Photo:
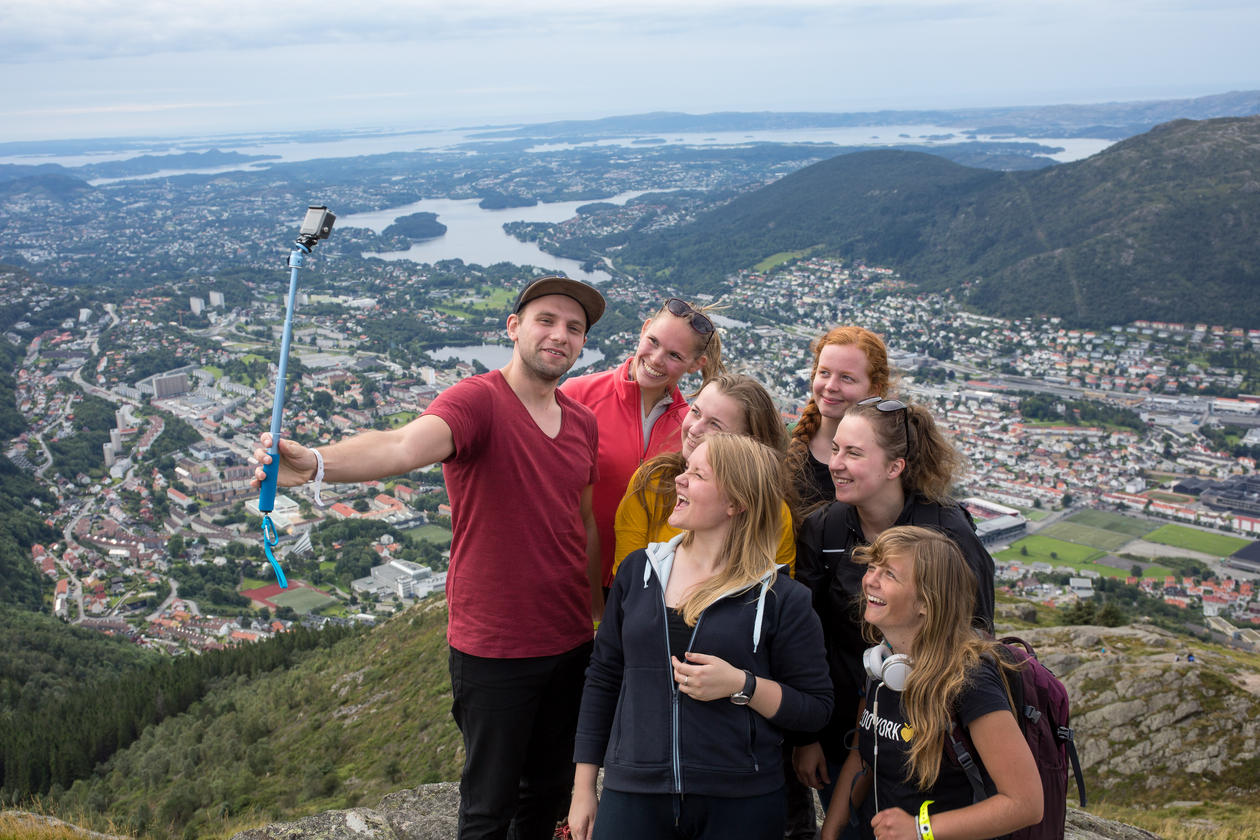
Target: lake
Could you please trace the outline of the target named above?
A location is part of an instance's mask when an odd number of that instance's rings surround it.
[[[578,207],[598,201],[621,205],[647,191],[630,191],[605,199],[544,203],[529,207],[486,210],[478,206],[479,199],[429,199],[398,207],[338,217],[338,226],[368,228],[379,233],[400,217],[419,212],[432,212],[448,229],[444,236],[416,242],[406,251],[365,253],[364,257],[374,257],[389,261],[408,260],[420,263],[432,263],[447,259],[457,259],[486,266],[501,262],[559,270],[571,277],[596,284],[610,280],[610,275],[603,271],[587,272],[580,262],[548,254],[531,242],[521,242],[502,230],[505,222],[520,221],[556,223],[574,217]]]

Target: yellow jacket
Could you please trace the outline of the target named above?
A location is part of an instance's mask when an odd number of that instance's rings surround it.
[[[614,519],[615,541],[613,573],[618,569],[622,560],[633,551],[646,548],[649,543],[667,541],[682,531],[664,522],[649,534],[648,529],[649,513],[632,489],[638,479],[639,470],[630,481],[627,490],[617,508]],[[784,502],[780,504],[781,534],[776,560],[779,565],[787,565],[790,573],[794,578],[796,549],[791,516],[788,505]]]

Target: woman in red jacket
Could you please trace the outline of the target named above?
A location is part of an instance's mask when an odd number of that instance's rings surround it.
[[[602,574],[605,588],[611,585],[615,548],[614,515],[634,472],[647,458],[679,449],[681,424],[688,404],[677,386],[683,375],[699,371],[704,381],[723,372],[720,338],[713,323],[703,310],[677,298],[670,298],[643,326],[635,353],[617,368],[568,380],[560,388],[566,395],[591,409],[597,420],[599,435],[597,466],[599,476],[593,490],[593,506],[601,544]]]

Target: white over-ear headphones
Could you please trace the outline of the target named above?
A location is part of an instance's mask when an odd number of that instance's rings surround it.
[[[863,661],[866,672],[872,679],[880,681],[896,692],[903,692],[912,669],[911,659],[906,654],[894,654],[886,642],[870,648],[864,652]]]

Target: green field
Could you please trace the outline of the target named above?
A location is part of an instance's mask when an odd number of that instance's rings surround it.
[[[406,534],[414,539],[437,545],[444,545],[450,543],[452,534],[449,529],[439,525],[429,524],[406,530]]]
[[[996,555],[996,559],[1009,563],[1017,562],[1026,564],[1040,562],[1082,570],[1091,570],[1108,577],[1125,578],[1129,576],[1131,568],[1119,568],[1095,562],[1108,552],[1057,539],[1035,535],[1024,538]],[[1162,578],[1171,573],[1166,567],[1153,565],[1145,569],[1143,577]],[[1020,548],[1027,548],[1029,554],[1023,555]],[[1058,557],[1051,557],[1053,551]]]
[[[1081,563],[1088,563],[1104,555],[1105,551],[1054,538],[1037,535],[1031,535],[1020,540],[995,556],[1011,561],[1030,562],[1043,562],[1062,565],[1071,565]],[[1027,556],[1020,551],[1027,547]],[[1051,557],[1052,552],[1057,556]]]
[[[1115,552],[1132,540],[1132,536],[1072,521],[1061,521],[1052,524],[1038,531],[1038,535],[1056,538],[1078,544]]]
[[[391,429],[400,427],[407,424],[418,416],[417,412],[405,411],[389,415],[386,419],[388,424]]]
[[[1193,500],[1193,497],[1181,494],[1154,490],[1148,490],[1145,495],[1153,500],[1175,504],[1182,504]]]
[[[1174,524],[1167,524],[1144,536],[1147,541],[1187,549],[1222,558],[1229,555],[1252,542],[1245,539]]]
[[[337,603],[336,599],[314,590],[303,588],[295,588],[290,591],[284,592],[267,599],[278,606],[286,606],[301,614],[309,613],[328,604]]]
[[[766,272],[780,265],[789,261],[801,258],[808,252],[804,251],[786,251],[774,254],[761,261],[754,266],[753,270],[757,272]]]
[[[1134,537],[1141,537],[1154,530],[1156,526],[1144,520],[1113,512],[1094,510],[1082,510],[1069,517],[1067,521],[1099,529],[1116,532]]]
[[[1046,518],[1050,515],[1051,511],[1037,508],[1026,508],[1022,507],[1017,509],[1030,521],[1037,522]]]
[[[506,312],[514,301],[517,291],[505,288],[479,289],[485,295],[479,299],[475,300],[470,297],[457,300],[445,305],[436,307],[440,311],[450,314],[465,317],[469,317],[490,312]]]

